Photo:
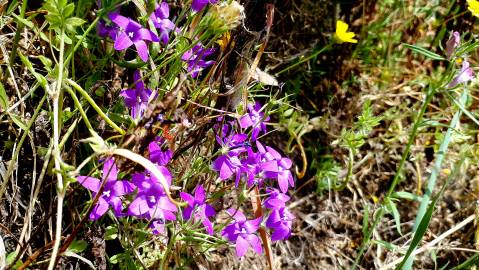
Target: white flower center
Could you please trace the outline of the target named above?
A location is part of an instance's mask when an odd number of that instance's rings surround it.
[[[107,191],[105,191],[101,194],[104,196],[108,198],[109,198],[111,194],[110,195],[111,191],[109,190]]]
[[[129,38],[133,38],[134,34],[134,32],[130,31],[129,33],[128,31],[128,36]]]
[[[150,200],[151,203],[156,203],[156,198],[154,196],[150,196],[149,200]]]

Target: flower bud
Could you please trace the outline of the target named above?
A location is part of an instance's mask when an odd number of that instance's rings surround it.
[[[245,17],[244,11],[244,7],[236,1],[232,1],[231,3],[223,2],[222,4],[213,6],[212,7],[209,12],[211,17],[214,21],[214,25],[219,28],[225,28],[228,30],[235,28],[241,24]]]
[[[459,32],[455,31],[451,34],[451,35],[450,39],[446,42],[446,54],[448,59],[450,59],[454,52],[454,51],[456,48],[460,43],[460,36]]]

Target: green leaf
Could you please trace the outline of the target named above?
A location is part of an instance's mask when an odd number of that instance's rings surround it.
[[[67,5],[63,10],[63,18],[65,18],[70,17],[73,13],[75,7],[74,3],[71,3]]]
[[[51,60],[51,59],[48,58],[42,55],[39,55],[38,57],[39,59],[43,64],[46,70],[47,69],[50,73],[52,70],[52,64],[53,64]]]
[[[117,238],[118,234],[118,228],[117,228],[113,226],[109,226],[106,228],[105,237],[104,235],[105,240],[113,240]]]
[[[59,10],[60,9],[64,9],[67,3],[67,0],[57,0]]]
[[[65,23],[68,25],[71,25],[75,27],[78,26],[80,26],[86,22],[86,21],[80,18],[76,17],[71,17],[73,18],[68,18]]]
[[[412,253],[416,248],[419,244],[426,232],[430,221],[432,217],[437,199],[441,196],[437,196],[430,204],[426,212],[420,222],[411,242],[406,254],[403,259],[403,260],[398,266],[396,269],[402,269],[402,268]]]
[[[397,246],[389,242],[382,240],[375,240],[373,241],[380,245],[386,248],[387,249],[392,251],[397,249]]]
[[[48,13],[50,14],[45,15],[46,20],[49,22],[50,26],[52,29],[56,28],[60,26],[62,22],[62,18],[59,16],[55,14],[52,14]]]
[[[393,197],[394,198],[403,199],[413,201],[420,201],[421,197],[417,195],[410,193],[411,192],[397,191],[399,192],[394,192]]]
[[[24,122],[23,121],[20,117],[21,116],[19,116],[15,114],[9,114],[9,115],[14,123],[23,130],[28,130],[27,124]]]
[[[417,46],[404,43],[402,43],[405,47],[410,49],[427,57],[428,58],[435,60],[446,60],[445,58],[435,53],[423,48]]]
[[[50,14],[54,14],[59,15],[58,9],[54,0],[48,0],[44,3],[43,8]]]
[[[0,81],[0,108],[4,109],[2,110],[7,110],[9,106],[9,102],[8,97],[6,93],[5,89],[2,83]]]
[[[13,0],[8,7],[6,13],[6,15],[9,15],[13,13],[14,11],[18,6],[19,5],[18,0]]]
[[[362,232],[363,236],[367,235],[367,234],[369,230],[369,206],[366,204],[364,208],[364,213],[362,223]]]
[[[109,258],[110,263],[113,264],[118,264],[119,262],[124,260],[125,256],[125,254],[121,253],[114,255],[113,256]]]
[[[37,80],[44,89],[47,89],[47,82],[46,78],[42,75],[38,73],[34,70],[33,66],[26,56],[25,57],[20,51],[18,54],[22,62]]]
[[[70,245],[67,250],[74,253],[80,253],[84,251],[87,247],[87,242],[83,240],[79,240],[75,239]]]
[[[13,13],[12,16],[16,18],[16,20],[20,21],[21,23],[25,25],[29,28],[34,28],[34,24],[32,22],[20,17]]]
[[[400,226],[400,215],[398,210],[397,209],[396,205],[393,201],[388,198],[387,197],[385,201],[386,207],[388,212],[392,214],[395,221],[396,228],[399,234],[402,235],[401,229]]]
[[[7,255],[6,260],[7,265],[9,265],[13,262],[17,255],[18,254],[14,251]],[[10,268],[13,269],[17,269],[21,267],[23,263],[22,262],[21,260],[17,260],[15,264]]]

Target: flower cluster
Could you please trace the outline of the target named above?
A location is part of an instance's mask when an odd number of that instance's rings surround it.
[[[150,55],[148,46],[150,43],[161,42],[165,45],[169,44],[171,32],[177,27],[170,19],[170,10],[166,1],[160,4],[156,4],[155,10],[150,14],[148,19],[157,30],[159,35],[150,30],[131,18],[120,15],[120,11],[115,11],[108,14],[108,19],[101,19],[97,26],[97,31],[98,35],[105,38],[110,37],[114,42],[114,48],[118,51],[122,51],[134,46],[138,55],[142,61],[147,62]],[[194,47],[183,54],[182,59],[187,65],[187,70],[192,77],[196,77],[200,71],[214,63],[214,60],[204,60],[216,51],[212,48],[205,48],[199,41]],[[193,0],[191,9],[197,12],[203,9],[208,3],[213,4],[218,0]]]
[[[97,31],[98,35],[104,38],[110,37],[114,42],[114,48],[118,51],[122,51],[134,46],[138,55],[142,61],[147,62],[150,55],[148,44],[161,41],[165,45],[169,44],[171,32],[177,27],[170,19],[170,9],[166,1],[156,5],[155,10],[149,15],[148,19],[157,30],[160,36],[131,18],[120,15],[120,12],[117,10],[108,14],[107,18],[99,20],[97,27]],[[130,108],[132,118],[137,119],[141,117],[146,109],[150,100],[155,97],[151,97],[152,91],[146,88],[141,76],[140,71],[136,70],[134,74],[133,82],[134,88],[122,90],[121,95],[124,99],[126,107]],[[192,48],[183,53],[181,59],[186,65],[187,72],[194,78],[198,76],[202,70],[214,64],[215,60],[205,60],[213,55],[217,49],[211,48],[205,48],[201,42],[197,42]],[[208,3],[213,4],[218,1],[209,0],[211,1],[193,1],[192,5],[192,9],[197,12],[204,8]]]
[[[163,187],[158,179],[148,172],[139,172],[132,174],[131,181],[125,180],[117,180],[118,170],[114,160],[110,158],[104,162],[102,180],[88,176],[78,176],[77,181],[84,187],[92,192],[92,197],[98,196],[98,201],[94,206],[89,216],[91,220],[96,220],[103,216],[111,206],[114,214],[118,217],[130,216],[150,221],[150,226],[155,234],[164,233],[164,225],[167,220],[176,220],[177,207],[169,200]],[[169,185],[171,185],[172,175],[166,166],[172,156],[171,150],[162,151],[159,144],[163,144],[162,140],[157,140],[149,144],[149,150],[150,160],[155,163],[157,167],[164,177]],[[127,207],[123,205],[130,201]]]
[[[235,121],[231,121],[217,127],[218,134],[215,139],[220,146],[220,154],[213,162],[213,169],[218,172],[220,180],[227,181],[234,178],[237,188],[243,180],[248,188],[256,187],[260,190],[265,190],[267,196],[262,205],[270,212],[265,226],[272,230],[272,241],[287,239],[291,233],[292,222],[295,218],[286,207],[286,203],[290,198],[286,194],[289,188],[294,186],[294,180],[290,170],[292,163],[290,159],[281,155],[278,151],[269,146],[264,146],[258,139],[259,134],[266,133],[266,123],[269,119],[262,110],[261,103],[257,102],[248,106],[248,112]],[[250,245],[256,253],[261,253],[261,246],[256,233],[263,219],[262,217],[251,220],[247,220],[244,214],[239,209],[231,209],[227,211],[234,220],[223,231],[223,236],[236,244],[236,251],[238,256],[243,256]],[[279,186],[279,190],[271,186]],[[238,127],[241,132],[235,132]]]
[[[180,190],[179,195],[183,202],[178,203],[171,199],[169,191],[173,184],[174,177],[169,168],[173,154],[165,140],[159,137],[148,143],[145,155],[156,167],[155,174],[149,171],[134,171],[128,170],[121,174],[114,158],[108,158],[104,161],[101,179],[89,176],[78,176],[77,181],[84,187],[92,192],[93,202],[89,216],[91,220],[98,220],[110,209],[117,218],[127,217],[145,221],[154,234],[164,234],[166,225],[178,227],[191,226],[203,230],[210,235],[220,235],[236,245],[237,256],[243,256],[250,247],[257,253],[262,253],[263,246],[258,233],[267,227],[273,241],[286,240],[291,234],[294,215],[288,210],[286,205],[290,198],[287,194],[289,188],[295,185],[291,171],[292,161],[270,146],[260,142],[261,136],[267,133],[267,124],[270,119],[260,101],[247,105],[247,112],[235,118],[222,117],[213,129],[219,146],[218,152],[210,167],[218,173],[219,180],[213,184],[198,183],[191,194]],[[146,63],[150,57],[149,43],[160,42],[167,46],[170,42],[170,35],[180,29],[170,20],[170,10],[166,1],[155,6],[154,12],[142,18],[148,20],[148,24],[142,25],[136,20],[121,15],[119,10],[109,13],[107,17],[99,21],[97,32],[101,37],[113,39],[115,50],[122,51],[134,46],[140,59]],[[260,195],[263,216],[248,219],[246,209],[241,205],[225,210],[230,217],[225,225],[215,229],[216,216],[221,207],[213,208],[213,203],[217,200],[213,193],[216,188],[224,185],[227,189],[234,187],[240,192],[247,188],[254,188]],[[156,98],[156,91],[147,88],[141,70],[133,70],[133,80],[130,87],[121,91],[125,107],[129,108],[131,117],[137,120],[144,115],[150,101]],[[202,70],[212,65],[214,61],[209,59],[215,52],[215,48],[206,48],[198,39],[180,56],[186,71],[192,78],[196,78]],[[192,0],[193,15],[199,14],[209,4],[215,4],[218,0]],[[174,139],[169,139],[166,132],[162,134],[170,143],[174,143]],[[125,175],[128,179],[117,180],[119,175]],[[162,115],[161,119],[153,117],[151,121],[163,121]],[[182,126],[192,125],[187,121],[183,121]],[[226,183],[234,178],[234,186]],[[163,179],[157,179],[159,171]],[[203,169],[211,171],[206,165]],[[150,30],[147,25],[153,25]]]

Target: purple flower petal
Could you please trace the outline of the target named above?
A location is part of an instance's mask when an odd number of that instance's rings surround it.
[[[166,2],[162,2],[161,5],[157,6],[156,11],[155,11],[158,16],[163,19],[168,18],[169,16],[169,7],[167,3]]]
[[[121,96],[124,97],[124,101],[126,105],[126,106],[131,108],[135,106],[137,101],[136,96],[136,90],[130,89],[124,89],[126,90],[122,90],[120,93]]]
[[[130,19],[126,17],[119,15],[119,13],[117,12],[113,12],[108,14],[108,16],[110,20],[123,29],[126,29],[128,26],[130,22]]]
[[[244,214],[239,210],[233,209],[235,208],[231,208],[225,211],[235,220],[235,221],[240,222],[246,221],[246,218]]]
[[[206,230],[209,235],[213,235],[214,234],[213,225],[209,219],[205,218],[202,221],[202,223],[204,226]]]
[[[262,217],[258,217],[258,218],[251,220],[249,220],[244,223],[244,226],[249,234],[253,233],[257,231],[262,221]]]
[[[140,28],[142,29],[139,29],[136,36],[135,35],[135,39],[140,40],[147,40],[149,41],[158,42],[159,40],[158,36],[155,34],[150,30],[145,28]],[[136,43],[136,40],[135,41]]]
[[[89,217],[92,220],[97,220],[107,212],[109,208],[109,205],[107,201],[106,203],[106,200],[101,197],[100,197],[97,203],[92,210]]]
[[[256,253],[261,255],[262,253],[262,244],[258,236],[251,234],[247,236],[247,240],[251,245],[253,249]]]
[[[470,66],[469,62],[465,61],[464,61],[462,65],[462,67],[459,73],[451,82],[448,86],[450,88],[454,87],[461,83],[464,83],[473,79],[474,78],[474,74],[473,70],[468,66]]]
[[[149,57],[149,53],[147,44],[143,40],[139,40],[134,43],[134,44],[141,59],[145,62],[147,62]]]
[[[130,204],[128,208],[128,214],[135,216],[141,217],[142,216],[149,212],[150,208],[145,197],[143,196],[139,196],[132,202]]]
[[[278,182],[280,189],[283,193],[286,193],[288,190],[288,184],[289,178],[288,180],[288,175],[283,174],[279,173],[278,176]]]
[[[282,240],[287,239],[290,235],[292,230],[285,225],[281,225],[276,228],[275,229],[271,236],[271,240],[274,241]]]
[[[112,191],[112,195],[115,196],[122,196],[129,193],[133,192],[135,190],[135,186],[134,184],[128,181],[115,181],[111,189]]]
[[[100,180],[96,178],[88,176],[77,176],[77,181],[84,187],[91,191],[96,193],[99,191],[100,185]]]
[[[249,242],[245,239],[240,236],[238,236],[238,238],[236,240],[236,255],[239,257],[241,257],[245,255],[249,247]]]
[[[110,204],[116,216],[121,216],[122,214],[122,202],[120,198],[118,197],[112,197],[108,200],[109,206]]]
[[[208,204],[205,204],[205,216],[208,217],[213,216],[217,213],[216,212],[213,207]]]
[[[116,38],[114,46],[115,50],[122,50],[126,49],[132,45],[133,45],[133,42],[124,31]]]
[[[193,207],[195,203],[195,198],[191,195],[189,194],[184,192],[180,192],[180,196],[183,200],[187,202],[190,207]]]
[[[107,181],[115,181],[117,178],[118,170],[115,164],[113,159],[110,158],[106,160],[103,167],[103,178],[107,177]]]
[[[446,42],[446,52],[447,58],[449,58],[450,59],[455,49],[460,43],[460,36],[459,32],[455,31],[451,34],[451,35],[450,39]]]
[[[205,191],[202,185],[198,185],[196,188],[194,195],[195,201],[199,203],[203,203],[204,202],[206,197],[205,195]]]

